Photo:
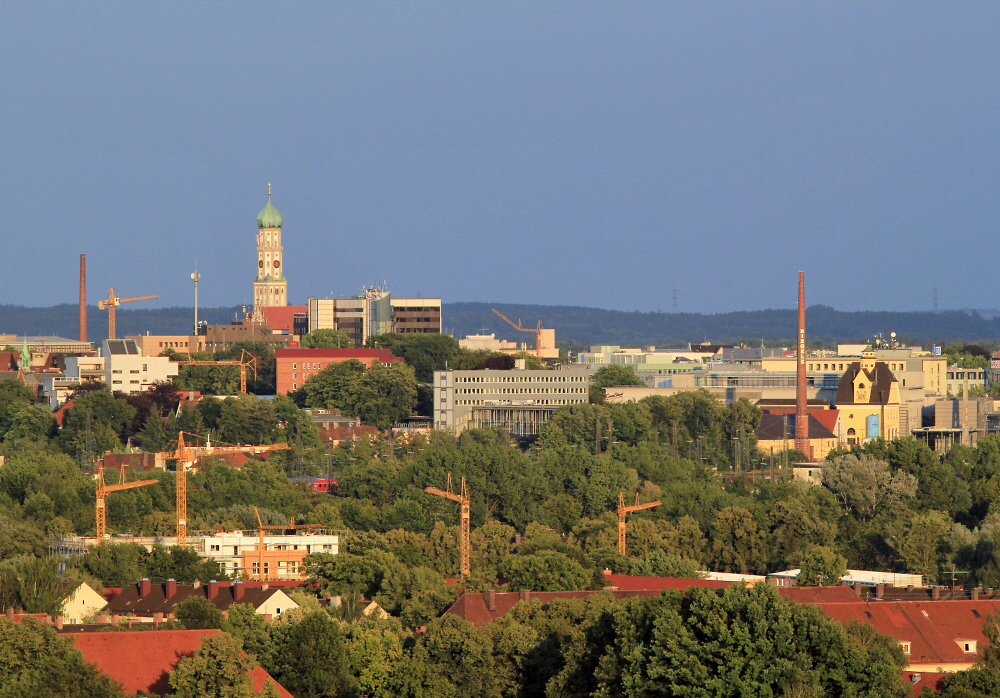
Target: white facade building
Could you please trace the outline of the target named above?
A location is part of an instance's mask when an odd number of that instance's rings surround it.
[[[178,375],[178,365],[167,357],[151,357],[142,355],[135,340],[103,340],[100,356],[104,359],[104,380],[108,390],[126,393],[144,392],[156,382],[168,381]]]
[[[564,366],[556,370],[454,370],[434,371],[434,428],[460,433],[470,428],[485,427],[496,427],[517,436],[537,435],[538,430],[552,412],[566,405],[585,404],[589,399],[590,373],[586,366]]]

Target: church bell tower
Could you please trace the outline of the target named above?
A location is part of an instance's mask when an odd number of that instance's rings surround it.
[[[254,309],[252,317],[253,322],[264,322],[263,307],[283,307],[288,305],[287,292],[287,281],[284,276],[283,251],[281,236],[283,219],[281,215],[271,202],[271,184],[268,183],[268,201],[257,217],[258,232],[257,239],[258,269],[254,285]]]

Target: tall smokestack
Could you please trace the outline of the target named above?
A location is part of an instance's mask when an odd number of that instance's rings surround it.
[[[804,271],[799,271],[797,359],[796,402],[795,440],[795,448],[805,453],[807,457],[811,458],[811,450],[809,440],[807,397],[806,387],[807,383],[806,362],[806,317],[804,283]]]
[[[79,341],[84,342],[88,341],[87,340],[86,276],[86,271],[85,254],[81,253],[80,258],[79,300]]]

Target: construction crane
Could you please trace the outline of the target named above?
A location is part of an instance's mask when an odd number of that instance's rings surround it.
[[[661,504],[659,500],[642,504],[639,503],[639,496],[636,492],[635,504],[630,506],[625,506],[623,491],[619,493],[618,522],[618,551],[620,555],[626,556],[626,515],[633,512],[650,508],[657,506]]]
[[[125,482],[125,465],[121,464],[118,484],[106,485],[104,477],[104,470],[103,459],[98,463],[96,475],[96,518],[97,540],[101,542],[110,538],[107,532],[107,521],[106,498],[109,493],[158,483],[160,480],[152,479],[129,482]]]
[[[463,579],[471,575],[470,561],[470,500],[465,478],[461,478],[461,494],[452,493],[452,480],[450,471],[447,476],[446,491],[435,487],[426,487],[425,491],[434,495],[441,496],[459,503],[460,507],[460,532],[461,568],[460,573]]]
[[[283,443],[260,446],[235,446],[213,447],[209,441],[205,447],[187,446],[184,439],[185,432],[178,432],[178,443],[176,451],[172,453],[157,454],[176,459],[176,529],[177,545],[182,546],[186,545],[187,539],[187,474],[189,470],[193,469],[196,459],[200,456],[228,453],[259,453],[274,450],[286,450],[290,448],[287,444]],[[197,435],[188,434],[197,438]]]
[[[98,302],[99,309],[108,309],[109,327],[108,339],[112,340],[116,339],[116,307],[124,302],[128,302],[154,299],[158,299],[159,295],[152,295],[138,296],[123,298],[116,296],[114,287],[109,288],[109,295],[108,299],[103,299]]]
[[[178,362],[178,365],[208,365],[239,366],[240,370],[240,391],[245,394],[247,382],[247,368],[252,369],[256,379],[256,357],[242,348],[239,360],[200,360],[192,359]]]
[[[520,318],[516,324],[504,315],[495,309],[491,310],[518,331],[532,333],[535,335],[535,354],[538,358],[542,358],[541,339],[541,334],[543,330],[541,320],[539,320],[537,328],[526,328],[521,325]]]
[[[286,525],[264,525],[258,509],[255,505],[254,510],[258,520],[259,541],[258,546],[258,580],[266,581],[264,558],[264,529],[271,529],[286,530],[291,529],[312,529],[321,528],[320,524],[295,524],[292,522]]]

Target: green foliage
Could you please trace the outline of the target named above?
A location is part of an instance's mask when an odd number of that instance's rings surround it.
[[[668,695],[731,696],[760,695],[854,695],[905,696],[908,689],[899,676],[904,657],[896,646],[867,637],[859,638],[815,608],[783,600],[769,585],[758,585],[751,589],[735,586],[722,590],[689,588],[683,597],[673,592],[656,600],[631,602],[611,619],[607,632],[609,648],[595,675],[596,694],[629,696]]]
[[[608,365],[598,369],[592,377],[590,391],[590,402],[596,404],[603,404],[605,400],[604,389],[608,387],[629,386],[640,386],[645,385],[637,376],[634,368],[630,366]]]
[[[187,630],[221,628],[224,621],[223,613],[209,600],[203,596],[196,595],[188,598],[177,605],[173,612],[173,617]]]
[[[893,473],[886,462],[867,456],[844,455],[831,461],[822,469],[822,484],[831,491],[847,512],[863,520],[870,520],[878,513],[885,510],[895,501],[915,496],[917,488],[917,478],[907,473],[900,472]]]
[[[370,337],[365,346],[389,349],[392,355],[403,358],[408,366],[412,367],[415,372],[416,380],[422,383],[432,382],[434,371],[448,368],[451,360],[455,358],[459,352],[458,343],[452,336],[443,334],[424,334],[420,333],[403,335],[391,333]]]
[[[249,698],[256,695],[253,689],[253,681],[248,672],[252,667],[252,661],[242,653],[242,645],[239,640],[225,633],[221,633],[206,639],[194,656],[182,659],[174,671],[170,672],[169,682],[177,698]]]
[[[324,328],[322,329],[317,329],[301,337],[300,344],[301,348],[354,348],[354,341],[344,332],[333,329]]]
[[[826,546],[812,545],[806,549],[802,557],[801,567],[797,579],[797,585],[802,586],[830,586],[838,584],[847,571],[846,559]]]
[[[58,636],[52,628],[38,625],[34,620],[18,622],[0,617],[0,682],[0,698],[27,698],[37,696],[56,698],[118,698],[125,695],[117,684],[86,661],[69,639]]]
[[[500,564],[499,571],[502,576],[510,580],[509,585],[512,590],[524,589],[542,591],[563,591],[587,589],[590,585],[592,576],[576,561],[564,554],[554,550],[541,550],[534,554],[524,554],[508,557]]]

